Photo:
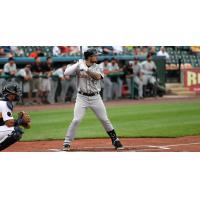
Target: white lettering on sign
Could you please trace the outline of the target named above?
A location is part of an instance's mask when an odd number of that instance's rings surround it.
[[[200,85],[200,73],[198,73],[198,82]]]
[[[187,84],[188,86],[195,85],[198,83],[197,76],[199,74],[194,72],[188,71],[187,76]]]

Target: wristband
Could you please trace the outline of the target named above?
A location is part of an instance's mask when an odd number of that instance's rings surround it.
[[[23,119],[18,119],[16,120],[15,121],[15,122],[14,126],[21,126],[19,125],[23,124]]]

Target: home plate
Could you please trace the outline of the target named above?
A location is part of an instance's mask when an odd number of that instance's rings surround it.
[[[61,149],[48,149],[48,151],[53,152],[66,152]]]
[[[151,145],[146,147],[155,148],[166,150],[171,149],[169,147],[163,146],[155,146],[154,146]]]

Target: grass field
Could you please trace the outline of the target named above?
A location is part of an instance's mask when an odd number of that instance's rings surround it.
[[[106,109],[112,122],[117,131],[118,135],[122,137],[175,137],[189,135],[200,135],[200,102],[189,102],[185,103],[169,103],[147,104],[116,106],[111,106]],[[53,109],[55,110],[37,111],[30,112],[32,119],[32,128],[26,132],[23,138],[23,141],[41,140],[60,139],[64,138],[66,130],[72,119],[73,113],[73,109]],[[107,136],[99,121],[96,118],[92,111],[88,110],[84,119],[78,129],[76,138],[90,138],[103,137]]]

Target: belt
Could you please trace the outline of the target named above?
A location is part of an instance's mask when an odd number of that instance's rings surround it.
[[[86,93],[79,91],[78,93],[83,95],[86,96],[94,96],[99,94],[99,92],[93,93]]]

